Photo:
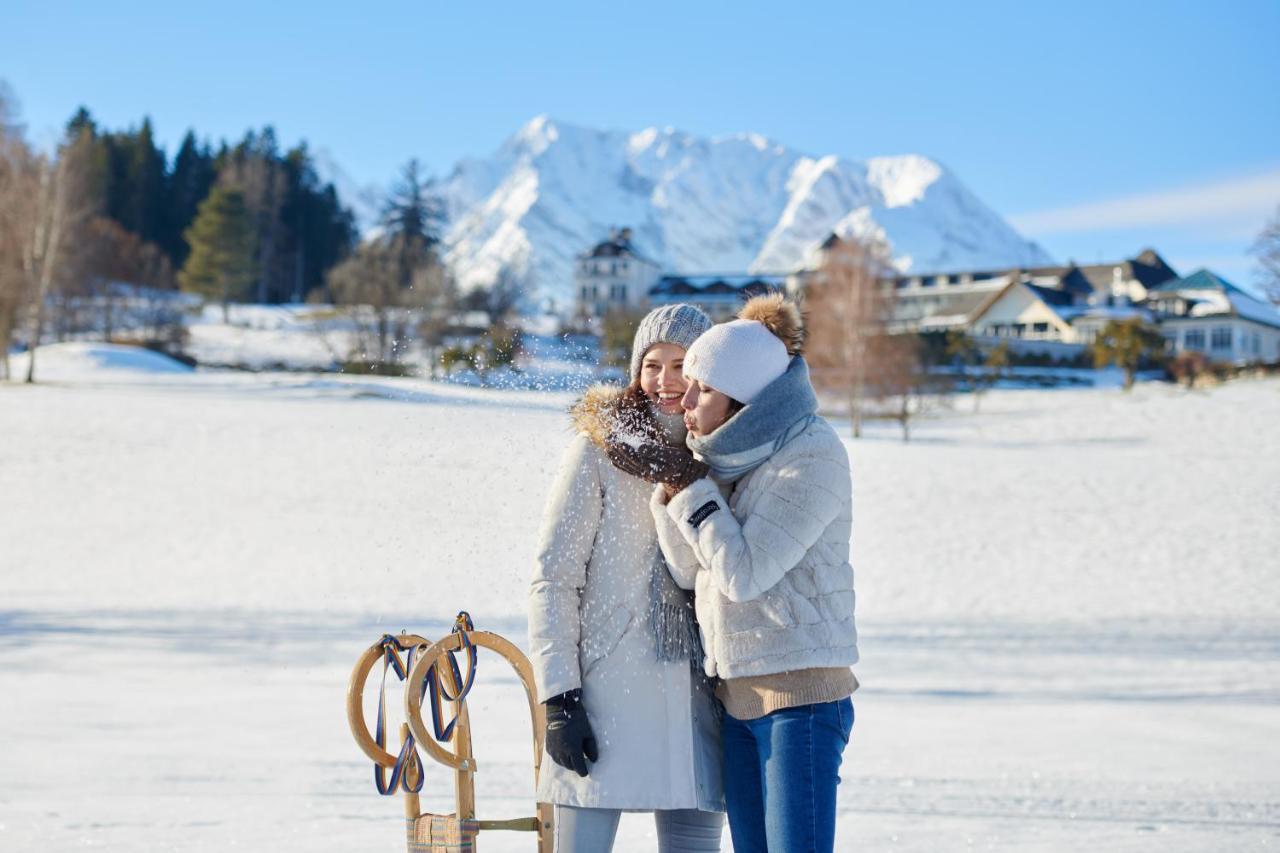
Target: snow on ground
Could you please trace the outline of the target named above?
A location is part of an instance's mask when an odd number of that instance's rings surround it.
[[[41,382],[64,383],[109,383],[121,381],[135,383],[151,377],[168,377],[192,374],[192,368],[165,355],[137,347],[101,343],[67,342],[40,347],[36,356],[36,378]],[[30,353],[10,355],[11,376],[19,380],[26,376],[30,363]]]
[[[333,328],[332,306],[238,304],[230,306],[226,318],[219,305],[207,305],[199,315],[187,324],[188,338],[187,349],[202,364],[231,365],[259,369],[288,367],[294,369],[332,370],[351,347],[350,331]]]
[[[457,608],[523,644],[525,586],[542,504],[568,434],[563,411],[571,395],[471,389],[419,380],[209,372],[111,374],[102,382],[89,369],[43,386],[0,385],[0,771],[0,849],[402,850],[401,804],[375,795],[369,768],[347,734],[342,699],[357,654],[385,630],[442,634]],[[1268,850],[1280,845],[1280,613],[1279,444],[1280,382],[1266,380],[1189,393],[1154,384],[1134,390],[1001,391],[920,426],[910,445],[879,424],[851,447],[856,491],[854,551],[862,650],[856,724],[839,799],[839,850]],[[532,791],[519,689],[497,659],[484,658],[473,705],[482,816],[527,814]],[[628,816],[617,850],[654,850],[651,820]],[[432,767],[430,804],[447,810],[448,773]],[[527,850],[527,837],[486,834],[485,850]]]

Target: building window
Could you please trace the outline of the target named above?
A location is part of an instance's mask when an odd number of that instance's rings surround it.
[[[1205,350],[1205,334],[1203,329],[1188,329],[1184,335],[1184,348],[1190,350]]]
[[[1212,329],[1211,340],[1211,347],[1215,350],[1229,350],[1232,346],[1233,330],[1229,327],[1220,327]]]
[[[1037,322],[1033,324],[1033,332],[1040,334],[1047,334],[1049,331],[1049,324],[1046,322]]]

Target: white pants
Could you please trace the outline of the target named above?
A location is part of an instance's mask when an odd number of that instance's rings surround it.
[[[612,850],[622,811],[614,809],[583,808],[556,805],[555,810],[555,852],[560,853],[608,853]],[[661,810],[653,812],[657,831],[659,853],[710,853],[721,850],[721,840],[724,818],[723,813],[689,810]]]

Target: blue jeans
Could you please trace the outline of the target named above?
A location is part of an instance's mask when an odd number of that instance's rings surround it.
[[[724,781],[729,826],[735,853],[831,853],[834,846],[836,794],[843,751],[848,742],[854,720],[853,702],[847,698],[833,702],[805,705],[777,711],[758,719],[742,721],[726,714],[723,721]]]

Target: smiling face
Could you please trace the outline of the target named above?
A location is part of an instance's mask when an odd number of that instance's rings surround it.
[[[649,348],[644,356],[640,367],[639,380],[640,388],[654,403],[658,410],[665,414],[678,414],[682,413],[681,402],[689,385],[683,375],[683,364],[686,350],[678,345],[670,343],[658,343]]]
[[[684,412],[684,422],[690,433],[699,437],[707,435],[726,422],[737,409],[732,398],[704,383],[695,380],[688,383],[688,387],[681,402]]]

